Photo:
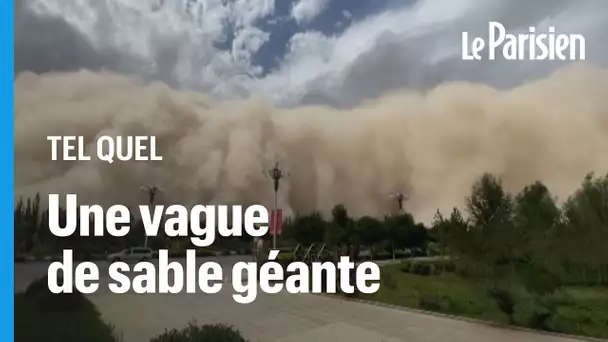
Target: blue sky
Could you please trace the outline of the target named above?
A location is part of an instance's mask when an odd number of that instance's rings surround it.
[[[326,8],[309,22],[299,23],[291,16],[292,7],[300,0],[283,0],[275,2],[275,10],[274,14],[259,21],[258,25],[261,29],[270,32],[270,39],[258,50],[253,59],[253,63],[262,67],[265,74],[274,68],[279,64],[288,48],[291,37],[298,32],[313,31],[318,31],[328,36],[340,34],[350,26],[353,22],[357,22],[393,7],[403,6],[412,1],[396,0],[349,0],[343,1],[329,0]],[[225,48],[231,45],[232,40],[228,39],[224,42],[216,45],[221,48]]]

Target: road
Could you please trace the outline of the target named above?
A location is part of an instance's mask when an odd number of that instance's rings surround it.
[[[499,328],[481,324],[349,301],[325,296],[303,294],[297,295],[282,293],[269,295],[259,291],[256,301],[250,304],[238,304],[232,298],[233,292],[230,279],[226,279],[224,288],[219,294],[155,294],[145,295],[130,293],[119,295],[109,292],[106,286],[101,286],[100,290],[89,296],[101,311],[105,320],[111,322],[122,333],[125,342],[146,342],[166,328],[179,328],[191,321],[202,323],[224,323],[236,326],[253,342],[337,342],[341,341],[356,342],[415,342],[438,341],[461,342],[571,342],[579,340]],[[48,263],[15,264],[15,282],[16,290],[24,288],[28,282],[46,273]],[[241,256],[200,258],[196,262],[213,260],[221,264],[224,269],[229,269],[238,261],[251,259]],[[101,269],[107,268],[107,264],[99,263]]]

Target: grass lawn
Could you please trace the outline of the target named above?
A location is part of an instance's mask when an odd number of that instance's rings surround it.
[[[509,319],[498,307],[495,301],[487,294],[483,284],[450,273],[424,276],[403,272],[400,264],[392,264],[381,267],[382,285],[377,293],[370,295],[361,294],[360,298],[406,307],[480,319],[488,321],[507,324]],[[557,332],[603,338],[608,338],[608,288],[582,287],[568,287],[552,295],[543,298],[541,304],[522,288],[514,288],[515,302],[515,325],[537,328]],[[534,318],[547,312],[553,312],[541,327],[532,323]],[[556,309],[547,311],[547,307]]]

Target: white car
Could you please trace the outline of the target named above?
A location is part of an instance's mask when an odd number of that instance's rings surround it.
[[[151,249],[146,247],[133,247],[124,250],[120,252],[108,255],[107,259],[109,262],[122,261],[126,262],[133,261],[139,262],[140,261],[147,261],[153,259],[153,253]]]

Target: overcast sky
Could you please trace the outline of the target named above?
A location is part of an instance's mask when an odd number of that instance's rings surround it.
[[[445,81],[460,80],[480,81],[499,87],[509,87],[546,74],[558,67],[559,63],[498,61],[472,63],[460,61],[461,35],[462,30],[481,35],[487,31],[488,20],[500,20],[512,31],[527,30],[527,26],[546,27],[553,24],[558,32],[583,33],[587,39],[587,56],[590,63],[608,65],[608,0],[511,0],[217,0],[158,0],[152,1],[130,0],[22,0],[17,3],[15,32],[16,71],[29,70],[39,73],[51,70],[109,69],[163,81],[174,87],[200,90],[221,98],[243,97],[260,93],[272,99],[277,105],[328,104],[341,107],[354,105],[392,89],[404,87],[427,89]]]

